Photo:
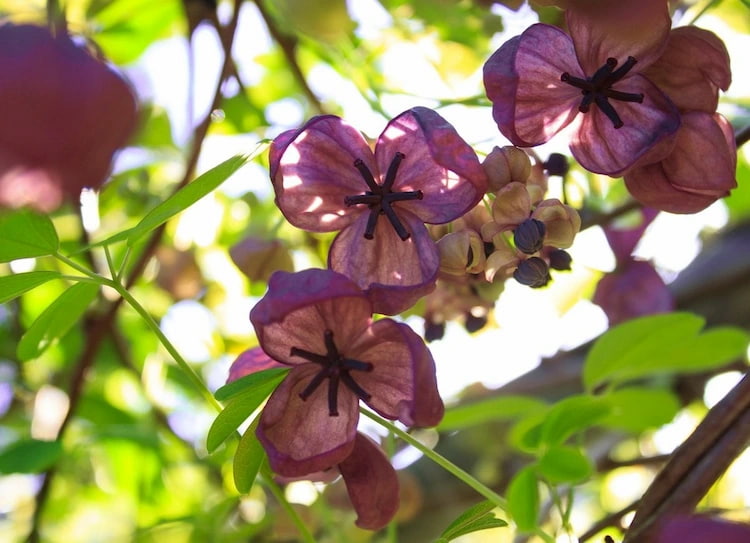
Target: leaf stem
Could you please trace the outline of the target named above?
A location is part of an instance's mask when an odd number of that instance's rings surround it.
[[[364,415],[382,426],[400,438],[420,451],[431,460],[450,473],[507,513],[508,510],[507,501],[494,491],[479,481],[470,474],[454,464],[443,456],[421,443],[415,438],[406,432],[402,430],[389,421],[365,409],[360,408],[360,412]]]
[[[300,534],[302,541],[309,543],[315,543],[315,539],[310,532],[304,522],[286,498],[280,488],[271,477],[263,477],[263,483],[274,496],[281,506],[285,511],[295,525]]]

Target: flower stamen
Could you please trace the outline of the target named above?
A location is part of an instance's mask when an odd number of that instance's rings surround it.
[[[396,152],[387,170],[383,185],[378,185],[366,164],[360,159],[354,160],[354,165],[360,173],[369,189],[365,194],[344,197],[344,201],[347,206],[363,204],[370,208],[370,213],[364,235],[366,239],[373,239],[377,220],[380,215],[385,215],[388,219],[399,237],[405,241],[410,235],[391,205],[396,202],[423,198],[422,190],[393,192],[392,189],[400,163],[406,157],[402,152]]]
[[[560,75],[561,81],[580,89],[583,97],[579,106],[579,111],[585,113],[589,111],[591,103],[596,104],[599,108],[613,123],[615,129],[621,128],[624,124],[609,99],[642,104],[644,97],[643,93],[629,93],[611,89],[612,85],[624,77],[638,61],[630,55],[621,66],[615,70],[618,61],[614,58],[608,58],[605,64],[598,69],[591,78],[584,79],[572,76],[567,71]]]
[[[326,354],[319,354],[296,347],[291,348],[290,355],[299,357],[323,366],[298,395],[304,402],[320,386],[325,379],[329,379],[328,388],[328,407],[330,416],[338,416],[338,393],[339,383],[346,385],[356,396],[364,401],[368,401],[372,397],[354,379],[350,374],[351,371],[362,371],[369,372],[374,369],[371,363],[344,357],[338,350],[333,340],[333,332],[325,329],[324,336],[324,341],[326,348]]]

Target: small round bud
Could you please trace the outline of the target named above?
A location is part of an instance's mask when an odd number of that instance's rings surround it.
[[[424,328],[424,337],[426,342],[430,342],[441,339],[443,338],[445,331],[445,322],[433,322],[425,319]]]
[[[463,230],[445,235],[437,243],[440,255],[440,271],[452,275],[463,275],[467,273],[480,273],[484,268],[486,257],[484,243],[478,233],[471,230]]]
[[[572,257],[567,251],[560,249],[554,249],[548,254],[550,268],[561,271],[566,271],[571,270]]]
[[[535,288],[545,287],[551,279],[548,266],[541,258],[535,257],[530,258],[520,262],[513,276],[519,283]]]
[[[543,165],[549,175],[565,176],[569,170],[569,165],[567,157],[559,153],[551,153]]]
[[[486,325],[488,321],[488,317],[486,315],[476,316],[470,312],[466,313],[466,317],[464,326],[467,332],[474,333],[482,329]]]
[[[526,219],[515,228],[514,233],[514,241],[516,248],[524,253],[531,255],[541,250],[543,245],[546,228],[544,223],[535,219]]]
[[[507,146],[503,147],[495,147],[487,156],[483,162],[482,165],[487,175],[489,183],[488,192],[496,192],[511,182],[516,182],[525,183],[531,172],[531,162],[528,155],[522,150],[513,146]]]

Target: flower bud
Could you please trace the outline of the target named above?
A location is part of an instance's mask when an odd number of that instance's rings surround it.
[[[565,176],[569,170],[569,165],[567,157],[559,153],[551,153],[543,165],[549,175]]]
[[[507,146],[503,147],[495,147],[487,156],[482,164],[489,180],[488,189],[489,192],[496,192],[511,182],[527,183],[526,182],[531,172],[531,163],[528,155],[522,150],[513,146]]]
[[[548,266],[541,258],[535,257],[521,261],[512,276],[520,283],[535,288],[545,287],[551,279]]]
[[[452,275],[463,275],[467,273],[479,273],[484,270],[485,258],[484,244],[478,233],[470,229],[448,234],[439,240],[437,244],[440,254],[440,272]]]
[[[556,199],[549,199],[541,202],[533,212],[532,217],[543,222],[546,227],[546,233],[544,244],[558,248],[567,248],[571,246],[576,234],[580,231],[581,221],[578,212],[573,208],[562,203]]]
[[[249,237],[230,248],[230,257],[240,271],[248,277],[253,282],[257,281],[266,282],[275,271],[280,270],[292,272],[294,268],[291,256],[285,245],[279,240],[265,240],[253,237]]]
[[[514,231],[514,242],[517,248],[524,253],[530,255],[540,251],[543,245],[546,228],[544,223],[536,219],[529,218],[518,225]]]
[[[0,81],[0,102],[3,108],[3,117],[0,126],[0,205],[14,208],[28,206],[46,212],[56,210],[66,198],[77,202],[83,187],[99,188],[106,179],[110,171],[113,154],[127,143],[136,128],[138,108],[129,84],[104,63],[95,58],[65,35],[52,36],[46,28],[30,25],[6,24],[0,25],[0,64],[3,72]]]
[[[572,257],[568,252],[562,249],[554,249],[548,253],[549,264],[550,268],[560,271],[566,271],[571,270]]]

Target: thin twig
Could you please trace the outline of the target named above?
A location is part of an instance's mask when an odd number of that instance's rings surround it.
[[[578,543],[583,543],[593,537],[606,528],[618,525],[623,517],[632,511],[634,511],[640,502],[640,498],[625,507],[604,517],[595,523],[583,534],[578,539]]]
[[[266,9],[262,0],[255,0],[255,4],[268,29],[272,37],[280,47],[295,80],[300,87],[307,98],[316,110],[321,113],[325,113],[325,109],[319,99],[311,89],[301,68],[296,58],[297,39],[282,32]]]

